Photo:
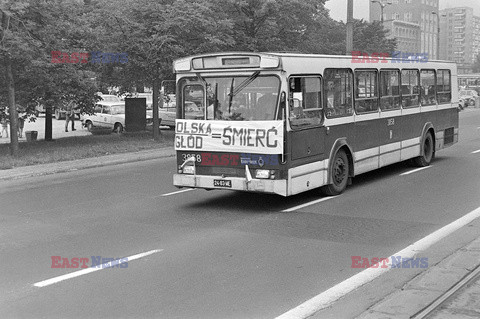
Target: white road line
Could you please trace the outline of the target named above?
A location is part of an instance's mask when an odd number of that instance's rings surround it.
[[[422,170],[427,169],[433,166],[430,166],[432,165],[424,167],[419,168],[400,174],[400,176],[403,176],[411,174]]]
[[[162,197],[174,195],[181,193],[191,191],[196,189],[192,188],[188,188],[190,189],[186,189],[170,193],[160,195],[162,196]]]
[[[43,287],[51,285],[65,280],[70,279],[90,273],[100,270],[106,269],[112,264],[108,263],[104,263],[98,267],[92,268],[94,267],[87,268],[71,273],[56,277],[46,280],[33,284],[33,286],[38,287]],[[156,253],[163,251],[163,249],[158,250],[152,250],[147,252],[134,255],[127,258],[127,262],[147,256]]]
[[[368,268],[336,285],[314,297],[300,305],[281,315],[277,319],[307,318],[313,315],[317,312],[328,307],[333,303],[347,294],[373,280],[383,274],[387,272],[391,269],[390,265],[388,268]],[[480,217],[480,207],[434,232],[420,240],[391,256],[400,256],[403,258],[412,258],[418,253],[425,250],[442,239],[470,223],[474,220]]]
[[[331,197],[326,197],[310,202],[300,205],[287,209],[281,211],[284,212],[289,212],[309,206],[325,201],[329,200],[334,198],[338,196],[329,196]]]
[[[478,151],[473,151],[472,154],[480,153],[480,150],[476,150]]]

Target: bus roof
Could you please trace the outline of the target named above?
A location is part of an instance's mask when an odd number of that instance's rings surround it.
[[[421,66],[436,67],[441,66],[456,69],[456,63],[452,61],[446,61],[434,60],[422,61],[402,58],[398,57],[374,56],[372,61],[370,57],[358,56],[311,54],[282,52],[217,52],[191,56],[175,60],[173,64],[175,73],[207,71],[216,71],[224,69],[250,70],[253,69],[279,69],[283,70],[293,66],[297,66],[298,59],[310,60],[314,59],[331,60],[335,60],[341,62],[335,67],[353,68],[357,67],[368,68],[377,68],[378,65],[384,68],[421,68]],[[326,63],[324,67],[331,67],[331,63]],[[311,64],[305,67],[311,67]]]

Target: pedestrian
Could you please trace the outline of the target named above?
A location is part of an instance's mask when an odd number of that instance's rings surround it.
[[[22,138],[23,136],[23,128],[25,124],[25,119],[24,115],[19,113],[18,116],[18,137]]]
[[[8,115],[6,112],[2,111],[1,110],[0,117],[0,122],[2,129],[2,130],[0,133],[0,137],[2,137],[5,132],[5,137],[7,138],[9,137],[8,132]]]
[[[74,128],[75,116],[75,110],[74,103],[73,101],[69,101],[66,106],[66,117],[65,128],[65,132],[68,132],[68,125],[71,120],[71,126],[72,126],[71,130],[73,131],[77,130]]]

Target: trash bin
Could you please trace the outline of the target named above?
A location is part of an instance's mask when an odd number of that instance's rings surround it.
[[[26,131],[25,133],[27,142],[29,142],[36,141],[37,139],[38,131]]]

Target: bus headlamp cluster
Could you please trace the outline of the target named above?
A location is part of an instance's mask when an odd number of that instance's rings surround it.
[[[257,169],[255,172],[255,178],[260,179],[274,179],[275,177],[275,170]]]
[[[193,165],[186,165],[182,167],[180,166],[179,165],[178,173],[181,174],[186,174],[195,175],[195,166]]]

